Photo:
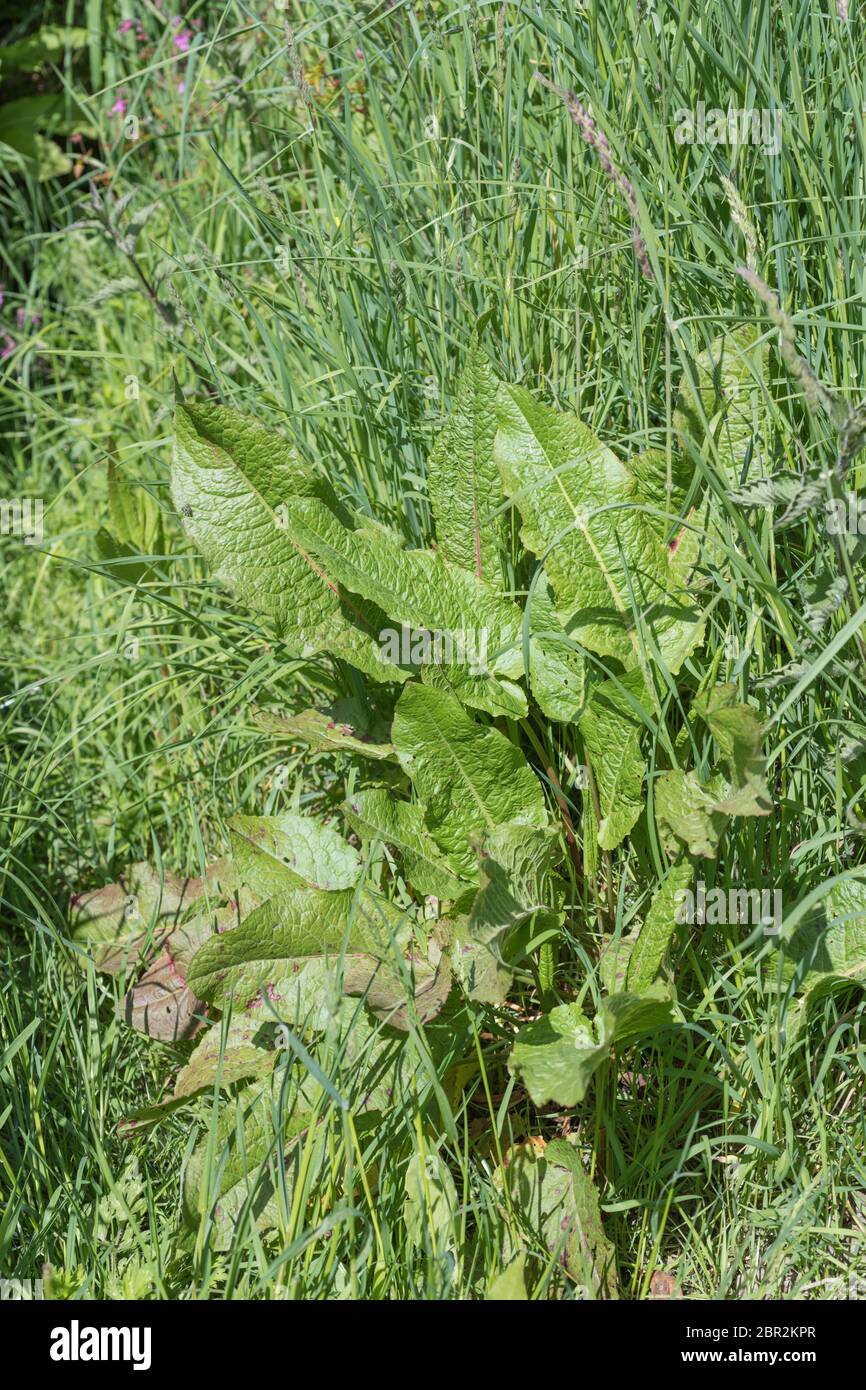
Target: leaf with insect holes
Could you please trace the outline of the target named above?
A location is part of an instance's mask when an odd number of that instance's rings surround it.
[[[540,1019],[524,1026],[518,1034],[509,1059],[509,1071],[524,1084],[535,1105],[543,1105],[552,1100],[561,1105],[574,1106],[584,1099],[592,1077],[608,1056],[614,1043],[624,1046],[652,1036],[673,1019],[670,991],[660,983],[638,993],[615,994],[605,999],[596,1018],[591,1021],[576,1004],[562,1004]]]
[[[546,826],[547,817],[542,788],[520,750],[495,728],[478,724],[450,694],[412,682],[404,688],[395,710],[392,733],[400,762],[425,807],[427,825],[457,875],[475,878],[477,869],[470,839],[508,821],[529,826]]]
[[[437,545],[444,557],[498,588],[502,578],[502,554],[506,539],[505,521],[499,509],[505,501],[492,451],[496,429],[496,378],[481,348],[474,343],[469,351],[448,418],[436,440],[427,465],[428,492],[435,525]]]
[[[253,722],[262,732],[292,742],[296,741],[307,745],[311,751],[358,754],[373,760],[396,760],[396,754],[392,744],[369,741],[350,724],[315,709],[308,709],[292,715],[281,715],[255,708],[251,711]]]
[[[645,688],[640,671],[632,671],[619,678],[612,678],[595,687],[578,725],[584,739],[597,790],[601,815],[598,830],[598,844],[602,849],[611,850],[618,846],[636,823],[643,805],[642,788],[647,769],[639,746],[643,724],[634,707],[634,702],[640,705]]]
[[[657,647],[663,661],[674,674],[703,636],[704,618],[683,580],[683,557],[665,543],[655,523],[649,518],[633,473],[575,417],[539,403],[522,387],[501,386],[498,397],[499,427],[494,450],[507,494],[521,515],[523,544],[545,564],[559,618],[571,638],[600,655],[615,656],[629,666],[645,663],[644,649],[652,656]]]
[[[498,1186],[507,1189],[512,1209],[520,1216],[521,1222],[532,1230],[549,1253],[549,1259],[565,1270],[578,1287],[596,1298],[618,1298],[615,1248],[604,1232],[597,1188],[583,1168],[579,1151],[566,1141],[559,1139],[548,1143],[536,1142],[515,1145],[508,1151],[505,1168],[498,1170],[495,1180]],[[504,1254],[507,1259],[513,1251],[512,1241],[507,1226]]]
[[[263,901],[285,889],[305,885],[327,891],[337,891],[352,888],[360,876],[362,865],[356,850],[345,841],[335,829],[311,817],[286,812],[266,817],[237,816],[228,821],[235,864],[240,877]]]
[[[329,483],[301,464],[291,447],[277,434],[229,408],[208,403],[188,403],[176,407],[172,483],[174,499],[188,532],[217,575],[228,583],[243,602],[271,618],[279,635],[303,657],[324,651],[336,654],[378,680],[404,680],[407,673],[379,656],[379,634],[385,624],[383,613],[346,594],[304,548],[291,539],[284,525],[284,508],[299,498],[314,498],[326,510],[337,503]]]

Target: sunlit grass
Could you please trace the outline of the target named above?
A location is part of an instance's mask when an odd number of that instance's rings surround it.
[[[475,329],[501,374],[574,409],[618,452],[671,446],[675,387],[693,355],[721,330],[754,321],[775,341],[762,307],[735,272],[748,255],[722,180],[732,179],[760,239],[757,268],[795,320],[799,351],[834,392],[855,404],[865,384],[863,30],[811,5],[572,4],[385,5],[303,4],[290,47],[280,17],[234,1],[188,11],[204,23],[184,61],[155,13],[145,20],[148,57],[115,31],[121,13],[89,6],[101,29],[65,78],[81,101],[87,164],[64,182],[38,185],[0,174],[6,320],[20,308],[43,317],[0,363],[4,494],[45,497],[46,543],[30,551],[3,537],[5,611],[0,666],[0,909],[5,923],[2,1016],[3,1067],[0,1268],[29,1278],[48,1262],[95,1296],[480,1297],[500,1266],[503,1199],[494,1179],[498,1156],[516,1139],[571,1129],[599,1186],[625,1295],[645,1298],[654,1269],[669,1269],[689,1297],[839,1296],[836,1280],[864,1276],[864,1049],[860,990],[821,1003],[796,1045],[786,1038],[766,956],[731,929],[699,929],[684,947],[675,976],[686,1025],[602,1072],[587,1103],[567,1115],[538,1111],[508,1087],[505,1022],[488,1023],[468,1047],[484,1064],[467,1088],[432,1088],[369,1134],[352,1125],[353,1111],[326,1110],[302,1154],[302,1179],[276,1242],[248,1230],[229,1253],[216,1250],[208,1225],[180,1238],[180,1161],[207,1126],[211,1101],[131,1142],[116,1138],[117,1120],[161,1092],[181,1050],[150,1045],[114,1020],[114,986],[85,967],[67,939],[67,898],[143,858],[192,873],[224,849],[226,817],[329,794],[327,766],[313,771],[254,731],[248,706],[339,694],[341,675],[325,662],[301,664],[222,594],[184,542],[167,490],[173,392],[214,395],[275,425],[357,505],[419,543],[430,537],[424,463]],[[858,608],[842,604],[810,645],[804,585],[835,568],[821,514],[785,531],[729,502],[710,459],[700,462],[728,517],[727,555],[705,656],[766,714],[774,815],[740,823],[728,839],[718,881],[782,882],[787,907],[832,875],[862,863],[864,756],[842,757],[842,740],[866,738],[864,671],[852,640],[825,663],[822,654]],[[101,560],[94,533],[108,524],[104,464],[113,453],[165,509],[169,556],[137,590]],[[744,476],[834,462],[834,436],[773,353],[769,429],[744,462]],[[405,1164],[421,1146],[439,1146],[461,1196],[458,1252],[409,1243],[403,1213]],[[677,112],[697,105],[782,110],[780,150],[676,143]],[[589,105],[637,196],[654,282],[639,273],[626,206],[556,97],[532,79],[536,67]],[[114,238],[84,222],[90,179],[107,202],[134,195],[118,224],[154,202],[133,254],[168,315],[131,288],[97,298],[132,267]],[[590,1000],[598,990],[593,904],[578,900],[560,955],[560,988]],[[652,845],[636,844],[613,856],[611,891],[628,915],[641,911],[636,870],[657,872]],[[319,1059],[337,1090],[358,1084],[331,1042]],[[142,128],[134,142],[110,111],[120,91]],[[279,1136],[296,1078],[274,1087],[273,1131]],[[796,683],[765,683],[795,659],[804,666]],[[660,717],[677,733],[678,702],[667,699]],[[277,763],[290,768],[285,787],[272,785]],[[567,730],[558,753],[577,757]],[[535,1295],[560,1290],[550,1275]]]

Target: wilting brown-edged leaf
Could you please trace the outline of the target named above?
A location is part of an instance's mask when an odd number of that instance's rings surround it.
[[[203,913],[168,934],[163,940],[161,951],[123,998],[119,1007],[119,1015],[127,1024],[148,1035],[164,1041],[177,1041],[194,1036],[202,1027],[201,1016],[208,1007],[187,984],[187,970],[192,957],[202,944],[215,933],[230,929],[237,921],[235,909],[229,906],[214,913]]]
[[[651,1278],[649,1299],[658,1301],[682,1299],[682,1294],[673,1275],[663,1271],[655,1271]]]
[[[166,934],[206,892],[218,901],[232,891],[235,875],[230,861],[222,860],[210,866],[203,877],[182,877],[169,873],[160,875],[146,863],[133,864],[115,883],[73,897],[70,906],[72,940],[91,946],[95,967],[106,974],[117,974],[135,964],[144,950],[159,944]]]
[[[429,1022],[440,1012],[450,993],[452,978],[450,961],[434,942],[430,944],[427,960],[414,960],[412,967],[414,995],[410,1004],[405,983],[396,970],[384,965],[371,957],[354,957],[345,961],[343,989],[349,995],[364,994],[366,1004],[377,1017],[398,1029],[408,1030],[410,1019],[415,1018],[422,1023]]]

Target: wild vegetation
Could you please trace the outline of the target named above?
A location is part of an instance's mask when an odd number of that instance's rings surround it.
[[[77,28],[33,15],[0,51],[5,345],[0,363],[6,508],[2,814],[3,1274],[45,1278],[53,1296],[371,1298],[842,1297],[863,1290],[866,930],[862,464],[863,453],[862,30],[856,15],[794,6],[377,4],[250,7],[232,1],[179,14],[89,5]],[[24,535],[22,499],[40,499],[39,534]]]

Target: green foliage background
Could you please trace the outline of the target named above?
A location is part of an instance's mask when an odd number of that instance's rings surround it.
[[[231,815],[335,810],[346,790],[331,761],[281,749],[252,722],[250,706],[296,708],[359,695],[350,669],[292,657],[255,616],[235,605],[185,539],[168,490],[173,400],[208,395],[277,428],[348,504],[420,546],[431,538],[426,466],[475,331],[500,376],[572,411],[620,456],[672,447],[674,398],[683,372],[718,334],[755,324],[772,345],[766,422],[738,458],[743,478],[833,468],[838,435],[783,361],[764,308],[735,271],[750,257],[794,321],[797,350],[839,401],[860,403],[864,373],[864,40],[861,18],[806,4],[327,4],[193,6],[181,17],[92,1],[40,16],[59,31],[36,56],[2,52],[0,126],[2,495],[45,498],[45,543],[1,539],[5,586],[0,701],[0,908],[4,921],[1,1271],[27,1278],[52,1265],[52,1290],[103,1296],[482,1297],[518,1248],[530,1250],[534,1297],[574,1297],[538,1223],[527,1222],[500,1165],[511,1144],[566,1135],[596,1185],[624,1296],[646,1297],[655,1270],[670,1270],[688,1297],[835,1296],[865,1278],[863,993],[856,987],[821,998],[796,1037],[783,1027],[765,952],[738,927],[707,926],[684,936],[674,972],[685,1025],[596,1074],[590,1099],[564,1111],[510,1092],[505,1063],[513,1032],[501,1017],[480,1019],[465,1042],[475,1073],[466,1090],[441,1086],[430,1043],[426,1090],[369,1133],[362,1124],[358,1066],[339,1039],[312,1060],[350,1107],[331,1106],[302,1152],[300,1177],[276,1245],[249,1228],[226,1252],[205,1218],[192,1241],[181,1236],[180,1162],[216,1124],[214,1099],[130,1141],[116,1134],[119,1119],[159,1096],[187,1054],[137,1037],[114,1018],[115,985],[84,967],[70,941],[69,896],[115,880],[125,865],[144,859],[195,874],[224,849]],[[816,587],[839,563],[818,505],[781,528],[778,509],[746,510],[728,498],[725,570],[703,658],[763,711],[773,815],[738,821],[718,862],[716,883],[764,884],[775,871],[788,909],[863,861],[864,689],[859,556],[854,554],[845,601],[814,611]],[[781,149],[677,143],[678,113],[698,106],[781,111]],[[591,891],[567,918],[557,982],[570,1001],[594,1014],[602,996],[597,905]],[[617,938],[646,914],[641,885],[664,867],[650,845],[630,842],[601,863],[596,881]],[[532,79],[535,68],[589,106],[634,190],[654,281],[639,272],[627,205],[557,97]],[[132,479],[152,566],[143,577],[108,502],[108,459]],[[282,1133],[298,1084],[297,1067],[261,1122]],[[684,718],[675,686],[654,737],[675,740]],[[853,916],[852,957],[862,969],[862,921]],[[541,750],[557,759],[576,755],[566,738]],[[35,13],[5,43],[39,29]]]

